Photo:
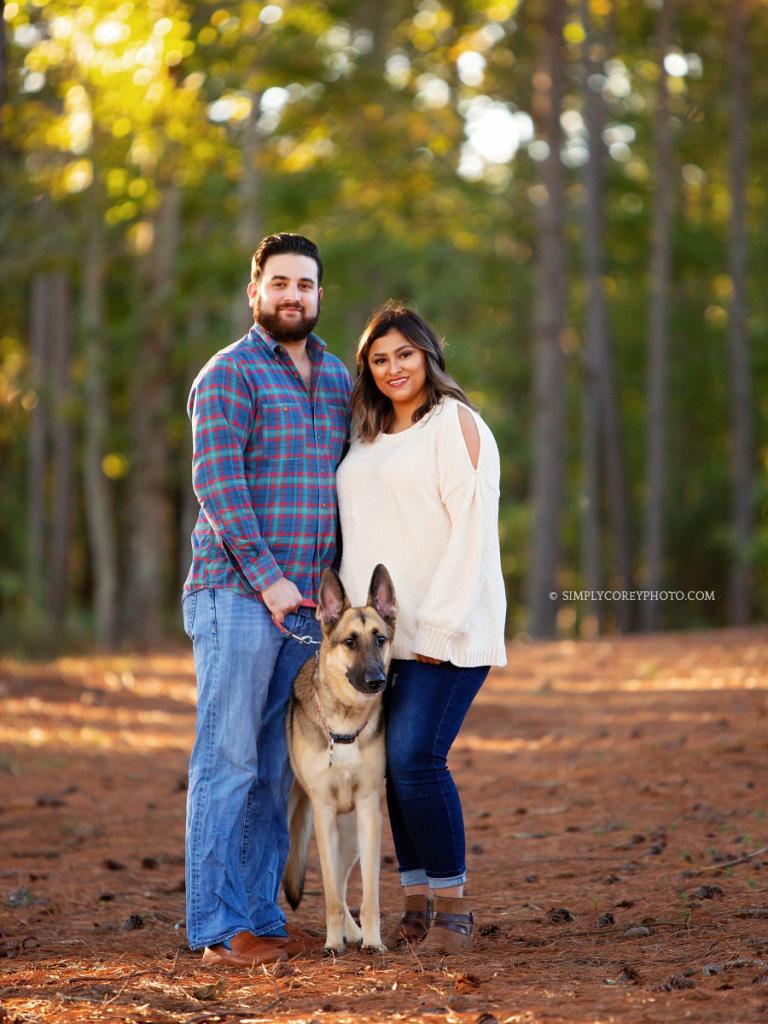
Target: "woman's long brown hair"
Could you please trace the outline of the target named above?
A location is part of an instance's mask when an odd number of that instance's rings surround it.
[[[389,300],[373,312],[362,334],[357,349],[356,360],[358,376],[351,396],[353,435],[365,442],[373,441],[379,433],[389,431],[394,420],[393,403],[376,386],[368,364],[368,355],[373,342],[395,328],[414,346],[425,354],[426,384],[425,402],[413,413],[412,422],[418,422],[446,396],[453,397],[470,408],[475,409],[462,389],[446,369],[442,339],[424,318],[400,302]]]

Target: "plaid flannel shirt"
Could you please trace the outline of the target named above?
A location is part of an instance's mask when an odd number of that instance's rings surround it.
[[[262,591],[284,576],[293,582],[305,598],[315,599],[322,570],[336,559],[338,521],[335,474],[348,440],[351,381],[343,362],[327,352],[325,343],[312,333],[307,340],[307,353],[312,364],[311,395],[307,390],[287,351],[256,324],[245,337],[214,355],[193,382],[188,407],[193,433],[193,485],[201,510],[192,537],[193,562],[184,585],[185,594],[201,588],[231,589],[247,595]]]

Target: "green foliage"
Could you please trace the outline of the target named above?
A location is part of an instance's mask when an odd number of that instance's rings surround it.
[[[529,522],[533,257],[536,231],[537,162],[524,134],[510,160],[487,159],[467,151],[468,127],[496,103],[510,112],[529,112],[544,5],[513,0],[281,3],[154,0],[146,4],[39,0],[4,4],[9,51],[0,220],[0,291],[4,312],[0,354],[0,455],[5,487],[0,519],[0,610],[14,618],[24,610],[26,428],[31,405],[27,358],[30,282],[43,269],[64,268],[74,291],[76,420],[83,423],[83,257],[89,217],[95,209],[106,230],[105,311],[109,404],[108,453],[122,547],[131,531],[127,502],[135,460],[128,423],[138,351],[147,329],[147,282],[161,238],[156,220],[161,194],[171,184],[182,192],[182,225],[171,290],[162,307],[173,323],[166,427],[173,461],[167,492],[177,510],[188,483],[185,396],[192,376],[212,353],[232,340],[232,305],[249,272],[242,224],[309,233],[321,246],[328,271],[321,334],[352,368],[356,339],[372,307],[391,295],[413,302],[446,336],[449,364],[496,431],[503,462],[501,529],[512,632],[522,628]],[[713,625],[724,622],[726,581],[733,550],[728,528],[730,495],[726,348],[729,284],[726,272],[728,83],[724,61],[725,5],[712,12],[685,7],[677,27],[679,52],[692,55],[689,74],[673,79],[677,183],[674,234],[667,577],[674,589],[716,589],[715,603],[668,608],[670,626]],[[591,0],[592,16],[606,32],[608,131],[629,141],[613,149],[607,166],[605,276],[635,523],[642,521],[644,465],[647,274],[653,170],[655,6],[620,0]],[[761,220],[768,175],[768,95],[759,58],[767,29],[755,19],[749,88],[755,99],[749,197],[751,244],[750,332],[753,346],[760,512],[756,543],[758,614],[768,614],[768,344],[768,298],[758,272],[768,256]],[[584,300],[579,251],[584,193],[579,165],[569,172],[570,318],[566,347],[568,461],[561,585],[580,586],[579,474]],[[80,567],[70,626],[79,636],[91,598],[84,519],[80,515],[73,540],[73,563]],[[569,113],[581,111],[578,4],[568,13]],[[501,119],[495,135],[515,132],[525,124]],[[189,543],[176,516],[177,548]],[[568,147],[582,137],[573,118]],[[636,568],[642,570],[641,538],[636,537]]]

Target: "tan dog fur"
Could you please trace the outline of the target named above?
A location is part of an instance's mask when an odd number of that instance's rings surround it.
[[[346,943],[361,943],[365,949],[384,951],[380,933],[379,883],[381,827],[381,799],[385,766],[385,746],[382,695],[389,664],[397,607],[392,583],[386,569],[380,565],[374,570],[366,606],[352,609],[336,572],[325,570],[319,591],[317,616],[322,626],[323,638],[317,657],[306,662],[295,679],[286,722],[289,755],[295,778],[289,804],[291,847],[282,883],[289,903],[295,910],[303,893],[308,844],[313,822],[320,859],[326,907],[326,950],[342,953]],[[361,864],[363,891],[359,927],[352,917],[346,902],[347,880],[359,857]],[[353,743],[335,743],[330,765],[330,740],[323,719],[333,733],[351,735],[362,729]]]

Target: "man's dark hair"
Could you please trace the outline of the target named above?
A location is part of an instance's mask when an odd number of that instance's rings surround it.
[[[323,266],[317,246],[310,240],[302,235],[284,232],[267,236],[260,243],[252,257],[251,264],[251,279],[255,284],[260,280],[264,266],[270,256],[288,253],[310,257],[316,262],[318,270],[318,286],[322,284]]]

